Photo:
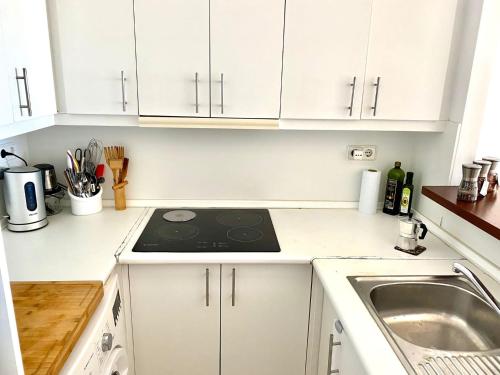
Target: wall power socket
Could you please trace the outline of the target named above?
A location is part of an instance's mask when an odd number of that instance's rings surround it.
[[[375,145],[348,145],[347,148],[348,160],[365,161],[372,161],[376,160],[377,149]]]

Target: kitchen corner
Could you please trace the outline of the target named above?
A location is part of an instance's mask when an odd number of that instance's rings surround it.
[[[139,222],[145,212],[145,208],[132,208],[121,212],[107,207],[98,215],[80,216],[72,215],[69,208],[65,208],[63,212],[50,218],[50,224],[42,230],[25,233],[16,233],[4,230],[3,233],[10,276],[12,281],[63,281],[96,280],[105,283],[115,266],[116,262],[115,254],[133,229],[135,224]]]
[[[191,0],[0,0],[0,355],[0,375],[500,375],[500,131],[500,0]]]

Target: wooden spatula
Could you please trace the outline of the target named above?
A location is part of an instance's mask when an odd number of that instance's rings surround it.
[[[110,159],[108,164],[111,170],[112,170],[114,183],[116,184],[120,183],[120,177],[121,171],[123,167],[124,161],[124,159]]]
[[[128,158],[124,158],[123,161],[123,165],[120,174],[119,179],[120,183],[124,181],[126,181],[125,180],[127,176],[128,170],[129,160]]]

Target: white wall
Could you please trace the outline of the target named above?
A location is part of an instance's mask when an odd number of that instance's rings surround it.
[[[476,153],[476,158],[481,158],[487,155],[498,155],[500,158],[500,148],[499,144],[500,136],[500,114],[498,108],[500,101],[500,42],[497,48],[497,53],[495,62],[493,65],[493,70],[491,82],[490,82],[483,123],[481,129],[479,144]]]
[[[62,172],[65,167],[65,150],[86,145],[91,137],[99,138],[107,145],[124,145],[130,160],[127,194],[128,199],[185,199],[302,200],[358,201],[361,170],[365,168],[380,168],[386,171],[392,167],[395,160],[401,160],[406,171],[413,164],[413,133],[376,132],[310,131],[211,130],[207,129],[169,129],[102,127],[67,127],[57,126],[27,134],[31,163],[48,162],[55,164],[58,177],[62,181]],[[378,157],[376,162],[360,162],[348,161],[346,149],[347,144],[376,144],[378,148]],[[105,189],[105,198],[113,197],[108,182]],[[111,182],[111,176],[108,170],[106,178]]]
[[[491,81],[498,68],[497,56],[500,44],[500,2],[496,0],[486,0],[475,3],[470,1],[463,10],[468,16],[463,30],[479,30],[477,41],[472,38],[473,33],[469,31],[464,35],[470,35],[462,43],[469,47],[462,50],[457,73],[462,76],[465,71],[470,71],[470,83],[457,87],[457,92],[464,95],[456,95],[454,106],[457,121],[464,121],[454,129],[451,125],[442,135],[435,137],[431,134],[422,134],[417,137],[415,147],[415,170],[421,172],[416,179],[424,185],[458,185],[462,176],[461,165],[487,153],[498,153],[498,121],[488,135],[483,135],[482,144],[478,147],[483,122],[494,117],[499,118],[497,114],[498,102],[491,98],[496,89]],[[479,255],[500,269],[500,241],[418,193],[416,197],[416,209]],[[485,111],[488,103],[488,94],[490,94],[490,111]]]
[[[480,138],[480,131],[485,118],[489,89],[495,69],[496,57],[498,49],[500,45],[500,1],[496,0],[484,0],[483,3],[480,22],[474,54],[472,62],[472,67],[468,89],[463,108],[464,108],[461,135],[458,142],[456,160],[452,173],[452,183],[456,185],[460,182],[462,172],[461,169],[461,164],[470,162],[475,158]]]

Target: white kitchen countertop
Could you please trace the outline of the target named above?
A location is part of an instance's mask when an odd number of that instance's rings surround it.
[[[383,374],[402,375],[407,373],[395,353],[366,308],[346,276],[425,275],[449,275],[453,274],[451,270],[452,260],[387,260],[381,261],[362,259],[319,259],[313,261],[313,266],[319,277],[327,295],[335,310],[360,359],[363,363],[368,374],[378,375]],[[486,275],[468,261],[459,261],[472,269],[480,278],[497,299],[500,299],[500,274],[494,279]]]
[[[87,216],[73,216],[67,207],[63,212],[57,215],[48,217],[50,225],[37,231],[21,233],[14,233],[5,229],[3,233],[7,263],[11,281],[55,281],[78,280],[95,280],[106,281],[116,264],[115,254],[129,234],[132,229],[145,212],[145,208],[129,208],[124,211],[116,211],[112,208],[104,208],[101,213]]]
[[[125,264],[174,263],[310,263],[314,258],[335,257],[358,257],[384,259],[457,259],[462,257],[430,232],[422,243],[429,249],[417,258],[393,249],[398,233],[398,218],[379,213],[373,216],[360,214],[356,209],[269,209],[281,248],[280,253],[133,253],[132,248],[155,208],[129,208],[125,211],[118,212],[111,208],[105,208],[101,213],[88,216],[72,216],[68,208],[61,214],[49,217],[50,225],[38,231],[22,233],[3,232],[9,270],[12,281],[81,280],[106,280],[116,264],[115,254],[119,254],[119,262]]]
[[[154,211],[154,207],[149,209],[138,229],[120,251],[119,262],[125,264],[174,263],[310,263],[314,258],[335,257],[358,257],[384,259],[457,259],[462,257],[430,232],[421,244],[427,247],[427,251],[417,257],[394,250],[394,246],[399,232],[398,218],[381,213],[374,215],[363,215],[355,209],[269,209],[281,250],[279,253],[224,253],[220,252],[202,253],[135,253],[131,250]]]

